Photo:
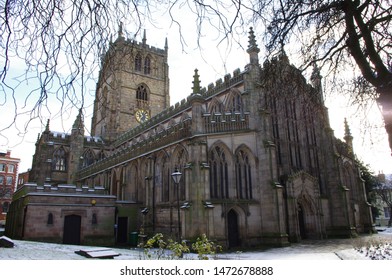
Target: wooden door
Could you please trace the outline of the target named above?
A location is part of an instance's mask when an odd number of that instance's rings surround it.
[[[77,215],[68,215],[64,217],[64,221],[63,240],[63,244],[69,244],[78,245],[80,244],[81,224],[81,216]]]
[[[228,238],[229,248],[239,247],[240,245],[239,231],[238,222],[238,217],[237,213],[233,210],[230,210],[227,215],[228,231]]]

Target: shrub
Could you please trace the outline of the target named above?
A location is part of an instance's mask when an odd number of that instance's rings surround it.
[[[177,259],[182,257],[184,253],[189,253],[189,249],[185,242],[180,243],[174,242],[171,238],[165,242],[164,239],[163,234],[157,232],[152,238],[148,239],[144,247],[144,256],[148,259]]]
[[[162,233],[158,233],[146,241],[145,245],[143,246],[144,250],[144,258],[149,259],[181,259],[185,253],[189,253],[190,249],[184,240],[180,243],[179,243],[170,239],[164,242],[164,237]],[[205,234],[201,235],[203,236],[197,238],[195,242],[191,246],[192,250],[197,253],[198,259],[203,260],[208,260],[210,255],[215,256],[217,252],[222,250],[222,247],[209,240]]]
[[[218,251],[222,251],[222,247],[209,240],[208,239],[205,234],[202,234],[202,236],[197,238],[195,243],[192,244],[192,249],[198,254],[198,258],[201,260],[207,260],[209,259],[208,255],[212,255],[215,256],[217,252]]]

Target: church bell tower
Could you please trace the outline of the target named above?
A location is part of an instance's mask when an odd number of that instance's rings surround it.
[[[144,31],[142,42],[138,42],[134,40],[125,39],[123,35],[122,26],[120,25],[117,39],[109,44],[109,48],[103,58],[96,90],[92,123],[92,135],[101,137],[108,142],[115,140],[121,134],[147,121],[152,117],[160,112],[170,106],[169,87],[168,46],[166,38],[164,49],[160,49],[147,45],[146,31]]]

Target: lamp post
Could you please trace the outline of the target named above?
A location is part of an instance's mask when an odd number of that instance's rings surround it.
[[[176,167],[175,170],[171,175],[174,182],[177,188],[177,205],[178,223],[178,231],[177,242],[180,243],[181,241],[181,234],[180,230],[181,226],[180,217],[180,203],[179,198],[180,200],[179,193],[179,183],[181,179],[182,174]]]
[[[152,161],[152,176],[145,177],[145,180],[152,180],[152,230],[155,234],[155,215],[155,196],[156,172],[156,159],[157,159],[155,155],[151,155],[147,157],[147,158]]]

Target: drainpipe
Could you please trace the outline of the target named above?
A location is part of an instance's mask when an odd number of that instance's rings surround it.
[[[155,213],[156,209],[155,205],[156,201],[156,156],[154,156],[153,167],[153,191],[153,203],[152,207],[153,231],[155,234],[155,229],[156,221],[155,223],[156,218],[156,214]]]
[[[24,208],[23,215],[22,229],[22,233],[21,238],[22,239],[24,238],[25,226],[26,219],[27,213],[27,206],[28,208],[27,204]]]

